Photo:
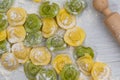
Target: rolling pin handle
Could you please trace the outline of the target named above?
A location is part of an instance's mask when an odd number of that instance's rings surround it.
[[[93,5],[96,10],[100,12],[102,12],[106,9],[108,9],[108,0],[93,0]]]
[[[93,5],[96,10],[104,14],[106,17],[104,22],[109,29],[110,31],[111,29],[112,34],[115,36],[119,43],[120,43],[120,14],[116,12],[112,12],[109,8],[108,4],[108,0],[93,0]]]
[[[113,12],[108,8],[105,9],[105,11],[104,9],[102,13],[107,17],[110,16]]]

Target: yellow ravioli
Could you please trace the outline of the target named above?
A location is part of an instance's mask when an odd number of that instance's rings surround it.
[[[11,71],[12,70],[13,70],[17,69],[19,65],[17,60],[13,54],[14,53],[6,53],[4,54],[3,54],[1,58],[2,64],[4,68]]]
[[[6,30],[4,30],[0,32],[0,41],[2,41],[6,39],[7,35],[6,34]]]
[[[79,27],[74,27],[74,28],[67,30],[64,36],[64,38],[65,42],[71,46],[80,46],[83,42],[85,39],[86,35],[84,30]]]
[[[26,11],[22,8],[16,7],[14,7],[10,9],[9,10],[7,13],[8,21],[10,25],[14,26],[18,26],[19,24],[19,26],[24,24],[26,19],[27,15]]]
[[[70,58],[67,54],[59,54],[61,55],[57,55],[54,59],[52,63],[53,66],[58,74],[60,73],[63,68],[66,64],[72,64],[72,60]]]
[[[93,78],[93,80],[109,80],[111,72],[110,68],[107,66],[107,64],[99,62],[96,62],[93,67],[91,74]]]
[[[77,61],[77,65],[78,65],[80,70],[86,75],[91,75],[91,71],[94,64],[94,62],[91,56],[87,54],[84,55],[86,56],[80,57]]]
[[[73,28],[76,24],[76,20],[75,16],[72,15],[68,13],[67,12],[65,9],[61,9],[59,13],[56,18],[57,20],[58,25],[62,28],[64,29],[68,29]]]
[[[12,52],[18,60],[19,63],[24,63],[28,60],[30,51],[30,48],[24,46],[23,42],[21,42],[14,44],[12,47]]]
[[[52,18],[44,18],[43,21],[42,33],[45,38],[48,38],[55,34],[55,32],[56,32],[58,27],[54,19]]]
[[[51,59],[51,54],[48,50],[47,48],[43,47],[39,47],[37,48],[33,48],[30,53],[30,58],[33,64],[36,65],[45,65],[49,64],[49,63]]]
[[[11,43],[15,43],[20,42],[24,40],[26,35],[26,32],[23,26],[17,26],[15,27],[8,27],[7,30],[8,41]]]

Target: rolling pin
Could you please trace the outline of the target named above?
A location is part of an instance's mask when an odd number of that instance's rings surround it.
[[[120,45],[120,14],[116,12],[113,12],[110,10],[108,4],[109,6],[108,1],[109,0],[93,0],[93,5],[95,9],[99,11],[105,15],[105,19],[104,22],[105,24],[110,30],[115,37],[119,43]]]

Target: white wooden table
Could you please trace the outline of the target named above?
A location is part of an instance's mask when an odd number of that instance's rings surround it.
[[[96,55],[97,53],[96,60],[99,61],[106,62],[111,67],[112,71],[112,75],[113,79],[111,80],[120,80],[120,45],[118,45],[118,44],[114,39],[107,28],[105,26],[103,23],[104,17],[103,15],[96,11],[94,9],[92,5],[92,0],[86,0],[88,4],[88,5],[87,9],[83,12],[83,14],[77,17],[77,25],[81,27],[86,30],[87,35],[86,42],[85,40],[85,45],[93,47],[94,51],[95,49]],[[29,2],[31,1],[29,0],[16,0],[16,2],[14,6],[22,7],[26,9],[28,13],[35,13],[39,10],[38,9],[39,4]],[[7,76],[12,77],[7,80],[28,80],[25,77],[25,76],[22,71],[22,68],[19,69],[19,71],[15,71],[11,73],[7,73],[1,68],[0,70],[3,70],[2,74],[6,74],[4,75],[10,74]],[[114,11],[116,11],[120,13],[120,0],[109,0],[110,6],[110,8]],[[52,0],[50,1],[54,1],[56,2],[62,6],[65,0]],[[6,79],[1,79],[1,77],[0,76],[0,80],[4,80]],[[13,76],[14,74],[14,78]],[[21,79],[22,78],[24,79]]]

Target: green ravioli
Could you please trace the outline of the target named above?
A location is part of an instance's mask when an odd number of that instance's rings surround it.
[[[76,15],[80,14],[86,7],[86,2],[83,0],[68,0],[65,4],[65,8],[67,11],[68,12],[71,14]]]
[[[37,80],[57,80],[57,75],[54,69],[41,68],[39,72],[38,71]]]
[[[39,9],[39,13],[41,17],[48,18],[52,18],[56,16],[59,12],[60,9],[58,4],[49,2],[50,1],[45,1],[47,2],[42,3]]]
[[[80,72],[79,74],[79,72],[76,67],[71,64],[66,64],[60,73],[60,76],[61,80],[78,80]]]
[[[26,77],[30,80],[37,80],[36,77],[36,76],[39,71],[41,67],[39,66],[35,66],[37,65],[31,64],[33,63],[29,61],[25,63],[24,66],[24,70]]]
[[[0,31],[2,31],[8,27],[8,22],[6,16],[4,14],[0,14]]]
[[[0,56],[4,53],[5,53],[9,50],[10,44],[6,41],[8,40],[3,40],[5,41],[0,41]]]
[[[67,46],[67,45],[64,40],[63,37],[59,36],[60,35],[55,35],[55,36],[48,38],[46,44],[48,48],[52,51],[64,50]]]
[[[80,47],[76,47],[74,52],[76,57],[78,58],[84,56],[86,55],[84,54],[89,54],[93,59],[94,57],[94,53],[93,49],[89,47],[79,46]]]
[[[40,32],[28,33],[24,41],[24,45],[28,47],[36,47],[40,45],[42,41],[42,33],[39,31]]]
[[[8,10],[12,5],[14,1],[15,0],[0,0],[0,13],[4,13],[8,11]]]
[[[26,30],[26,32],[35,32],[40,30],[42,26],[42,22],[40,18],[35,14],[29,14],[26,21],[24,25]]]

